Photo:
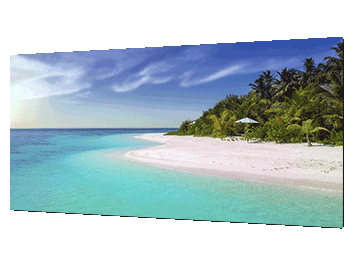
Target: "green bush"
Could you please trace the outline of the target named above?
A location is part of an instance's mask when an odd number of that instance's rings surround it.
[[[184,136],[188,135],[188,134],[178,131],[172,131],[170,132],[169,132],[165,134],[164,133],[164,137],[166,135],[171,135]]]
[[[234,136],[238,135],[246,133],[245,132],[245,128],[244,130],[245,125],[241,124],[236,124],[231,127],[230,126],[229,133],[230,136]]]
[[[181,133],[186,134],[188,134],[189,128],[190,130],[191,125],[189,125],[193,122],[189,119],[184,121],[183,121],[181,125],[180,126],[178,131]]]
[[[249,133],[248,133],[252,140],[253,139],[259,139],[264,140],[266,138],[268,129],[268,126],[264,125],[265,126],[260,126],[254,127],[250,129]]]
[[[270,125],[268,130],[266,134],[267,134],[267,138],[271,140],[278,142],[276,143],[288,142],[292,141],[293,138],[291,132],[287,130],[285,126],[283,125]]]
[[[313,141],[320,141],[329,140],[331,137],[331,133],[328,132],[324,130],[319,130],[318,132],[311,134],[313,135],[312,138]]]
[[[318,141],[325,144],[330,144],[336,146],[343,146],[344,142],[343,131],[339,131],[338,133],[333,132],[331,133],[329,138],[324,139],[323,141]]]
[[[290,142],[296,143],[300,143],[304,141],[304,134],[302,134],[301,129],[291,129],[287,128],[288,133],[290,137]]]

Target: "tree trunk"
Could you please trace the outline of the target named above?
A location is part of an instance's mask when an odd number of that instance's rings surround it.
[[[307,132],[306,136],[307,142],[308,147],[312,146],[312,145],[309,139],[308,134]]]

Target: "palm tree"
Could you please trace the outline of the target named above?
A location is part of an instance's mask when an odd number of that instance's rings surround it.
[[[272,72],[268,70],[264,72],[262,73],[264,74],[259,75],[259,78],[255,80],[255,84],[251,83],[249,84],[254,92],[262,98],[265,98],[270,100],[272,98],[271,87],[273,83],[275,80],[275,78],[273,74],[270,73]]]
[[[311,144],[309,137],[309,134],[323,130],[329,132],[331,132],[327,129],[319,126],[319,122],[321,122],[321,114],[318,112],[324,108],[317,98],[316,92],[311,89],[307,88],[304,89],[300,88],[299,90],[295,90],[293,94],[291,99],[287,97],[285,98],[286,100],[280,106],[271,108],[265,111],[266,114],[275,114],[276,116],[274,119],[275,123],[279,125],[286,126],[286,129],[294,134],[299,135],[300,132],[306,135],[306,139],[309,147]]]
[[[324,108],[322,116],[326,123],[330,123],[334,130],[342,129],[342,126],[344,114],[343,107],[344,109],[344,42],[339,42],[336,47],[332,47],[333,50],[335,50],[338,57],[324,57],[325,64],[321,64],[320,68],[319,77],[325,78],[327,83],[320,85],[317,90],[317,95],[320,100],[322,105]]]
[[[265,115],[269,115],[274,114],[275,116],[274,120],[277,124],[286,125],[292,124],[292,123],[301,121],[302,118],[304,118],[304,113],[308,107],[308,97],[307,93],[303,91],[295,90],[291,99],[286,97],[286,99],[283,103],[280,102],[273,104],[273,106],[265,111]]]
[[[337,43],[337,47],[332,47],[331,49],[335,50],[337,55],[338,55],[339,58],[329,57],[325,57],[324,61],[332,60],[336,62],[339,60],[343,63],[342,64],[344,63],[344,41]]]
[[[250,85],[254,93],[256,93],[258,95],[262,95],[262,94],[264,91],[265,87],[265,83],[264,79],[260,74],[259,78],[254,81],[254,84],[252,83],[249,84],[249,87]]]
[[[338,101],[343,102],[344,98],[344,46],[343,42],[339,42],[337,47],[332,47],[331,49],[335,50],[339,58],[334,57],[330,56],[324,58],[325,63],[320,63],[317,68],[317,74],[315,77],[315,82],[314,86],[317,86],[322,83],[328,84],[328,87],[323,87],[325,88],[321,96],[333,99]]]
[[[294,69],[289,69],[285,68],[280,72],[276,72],[279,76],[279,80],[275,78],[275,82],[272,86],[273,95],[275,99],[275,100],[283,102],[286,96],[287,97],[291,98],[292,94],[299,86],[299,76],[300,72],[298,70]]]
[[[326,128],[317,126],[315,121],[313,120],[315,119],[309,119],[307,120],[302,122],[302,126],[301,126],[297,124],[292,124],[286,127],[288,128],[285,129],[290,130],[302,130],[300,131],[304,134],[306,134],[306,138],[308,147],[312,146],[308,135],[311,133],[314,133],[322,130],[330,133],[331,132],[327,129]]]
[[[205,118],[211,119],[213,121],[214,125],[214,129],[213,134],[217,137],[222,137],[226,136],[227,133],[230,128],[234,123],[235,119],[236,121],[236,117],[229,109],[225,109],[221,114],[221,116],[220,118],[215,115],[216,114],[209,115]],[[231,117],[229,116],[232,115]]]
[[[300,73],[300,80],[299,80],[302,87],[306,87],[308,85],[312,83],[315,83],[315,76],[318,72],[318,70],[315,65],[314,60],[313,58],[306,58],[304,62],[304,69],[305,71]]]
[[[331,88],[327,91],[332,93],[337,100],[343,101],[344,95],[344,42],[339,42],[336,47],[331,48],[336,51],[338,58],[334,57],[325,57],[323,61],[326,61],[325,65],[322,65],[323,75],[325,72],[326,77],[331,83]]]
[[[322,111],[322,117],[327,120],[326,121],[330,122],[334,129],[336,130],[341,128],[342,126],[344,114],[344,104],[342,100],[338,98],[336,94],[332,91],[326,88],[321,90],[318,94],[321,99],[321,103],[324,109]]]
[[[266,92],[265,91],[266,95],[265,94],[264,98],[271,100],[272,96],[272,92],[271,91],[272,85],[275,81],[275,75],[273,74],[268,70],[265,72],[263,72],[263,77],[265,82]]]
[[[255,93],[255,92],[251,91],[249,94],[248,98],[242,103],[238,111],[237,116],[242,117],[249,117],[255,119],[262,124],[266,122],[266,119],[264,113],[270,106],[271,105],[271,101],[269,99],[263,98]]]

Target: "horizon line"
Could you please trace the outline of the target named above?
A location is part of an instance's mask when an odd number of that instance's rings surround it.
[[[161,128],[163,127],[147,128],[142,128],[138,127],[140,128],[10,128],[10,130],[13,129],[22,129],[20,130],[25,129],[178,129],[178,127],[169,127],[165,128],[167,127]]]

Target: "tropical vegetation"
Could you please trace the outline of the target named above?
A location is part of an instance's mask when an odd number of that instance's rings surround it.
[[[344,123],[344,41],[331,48],[336,51],[337,57],[325,57],[322,64],[315,65],[313,58],[304,59],[304,71],[284,68],[280,71],[273,73],[268,70],[262,72],[254,82],[249,84],[251,91],[246,95],[239,95],[230,94],[203,113],[195,122],[189,119],[183,122],[177,131],[171,132],[164,135],[181,135],[208,136],[218,138],[240,135],[247,139],[256,139],[266,141],[274,141],[278,143],[289,142],[298,143],[306,141],[310,147],[312,142],[336,145],[343,145]],[[247,124],[235,123],[235,121],[246,117],[256,120],[259,124]]]

